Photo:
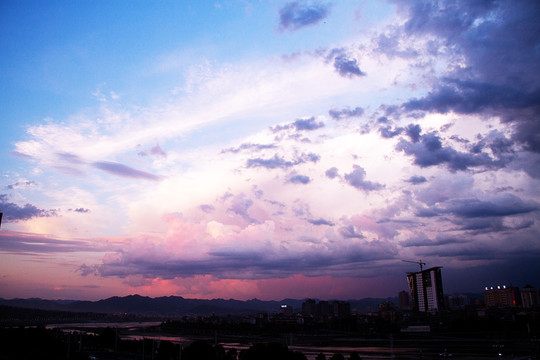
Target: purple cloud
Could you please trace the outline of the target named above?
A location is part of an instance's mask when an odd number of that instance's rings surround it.
[[[93,241],[79,240],[61,240],[43,236],[17,232],[9,231],[2,231],[0,234],[0,251],[15,254],[34,254],[55,253],[59,253],[89,251],[106,251],[107,249],[101,247]]]
[[[320,156],[312,153],[307,154],[303,154],[291,161],[278,156],[276,153],[273,158],[268,159],[256,158],[252,159],[248,159],[247,164],[247,168],[262,167],[270,169],[280,168],[284,169],[289,168],[293,166],[307,162],[312,162],[316,163],[320,158]]]
[[[446,113],[451,111],[462,114],[482,114],[499,116],[503,122],[512,124],[514,132],[511,138],[520,143],[531,152],[540,153],[540,66],[540,54],[538,50],[540,43],[540,37],[532,35],[540,33],[540,24],[537,20],[540,15],[540,3],[533,1],[462,2],[446,1],[436,2],[399,2],[398,7],[405,12],[408,19],[403,27],[395,31],[403,36],[414,35],[425,35],[436,38],[430,44],[435,48],[456,49],[467,68],[460,68],[445,74],[445,78],[441,79],[426,96],[405,102],[402,107],[406,111],[422,111]]]
[[[338,169],[335,167],[329,168],[331,169],[326,170],[325,174],[328,178],[332,179],[338,176],[339,176]]]
[[[334,62],[334,67],[339,74],[343,77],[347,77],[351,78],[355,76],[361,77],[362,76],[367,76],[364,72],[360,70],[357,60],[350,58],[344,54],[342,54],[335,57]]]
[[[279,11],[280,21],[280,28],[283,30],[288,30],[292,31],[300,29],[304,27],[316,24],[328,16],[329,12],[329,5],[324,5],[315,3],[314,5],[303,4],[299,2],[292,2],[287,4]]]
[[[424,177],[422,176],[411,176],[410,178],[405,181],[408,182],[414,185],[418,185],[419,184],[424,183],[428,180]]]
[[[428,167],[436,165],[445,164],[452,171],[466,170],[470,167],[476,167],[499,168],[504,167],[507,161],[503,159],[492,159],[487,153],[467,153],[459,152],[450,147],[444,147],[440,138],[436,133],[429,133],[420,137],[420,142],[416,143],[409,142],[403,139],[397,144],[396,149],[414,157],[414,164],[424,167]]]
[[[328,220],[321,218],[317,219],[307,219],[308,222],[314,225],[321,226],[321,225],[334,226],[334,223]]]
[[[167,153],[158,145],[160,144],[156,144],[155,146],[150,149],[150,154],[162,157],[167,157]]]
[[[294,122],[293,125],[297,131],[307,130],[308,131],[316,130],[325,126],[323,122],[316,122],[314,117],[310,117],[312,118],[304,119],[299,119]]]
[[[377,183],[365,180],[366,173],[364,169],[358,165],[353,165],[353,170],[350,174],[345,174],[344,177],[345,181],[357,189],[365,191],[370,191],[383,189],[384,185]]]
[[[294,175],[289,178],[289,182],[291,183],[302,184],[307,184],[310,182],[310,178],[308,176],[302,175]]]
[[[237,153],[241,151],[258,151],[276,148],[276,145],[272,144],[258,144],[244,143],[246,144],[242,144],[239,146],[240,147],[223,149],[220,153]]]
[[[32,187],[37,185],[38,184],[34,181],[25,181],[23,182],[17,182],[13,184],[7,185],[7,189],[11,190],[21,188]]]
[[[161,177],[152,174],[147,172],[141,171],[119,163],[113,162],[107,162],[104,161],[100,162],[95,162],[92,164],[94,167],[113,175],[129,178],[142,179],[156,181],[161,180]]]
[[[28,220],[35,217],[46,217],[57,216],[57,210],[48,210],[40,209],[33,205],[28,203],[23,206],[20,206],[14,203],[8,201],[8,196],[5,194],[0,194],[0,210],[3,214],[3,220],[9,222],[11,221]]]
[[[339,110],[334,109],[330,110],[329,111],[329,115],[335,120],[341,120],[346,118],[363,116],[362,115],[364,114],[364,109],[360,107],[357,107],[353,109],[346,108]]]

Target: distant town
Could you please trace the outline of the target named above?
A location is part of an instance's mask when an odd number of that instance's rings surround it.
[[[400,291],[396,298],[355,300],[347,301],[314,299],[273,301],[199,300],[176,297],[151,298],[139,296],[116,297],[95,302],[58,302],[35,299],[0,300],[0,323],[3,339],[13,339],[0,349],[0,359],[17,359],[21,352],[32,355],[33,347],[23,347],[17,337],[27,339],[35,337],[37,342],[49,339],[54,348],[49,350],[51,359],[199,359],[197,352],[206,351],[212,354],[209,359],[246,360],[258,352],[278,351],[298,359],[340,359],[337,353],[345,358],[420,358],[434,356],[468,358],[531,358],[539,356],[540,312],[540,289],[527,284],[521,288],[503,285],[485,286],[483,293],[443,295],[442,267],[433,267],[406,274],[409,291]],[[261,349],[262,344],[278,344],[273,347]]]

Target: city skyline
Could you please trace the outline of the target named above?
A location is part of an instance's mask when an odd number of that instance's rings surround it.
[[[539,287],[540,223],[540,6],[537,2],[399,1],[215,1],[191,2],[38,2],[4,2],[0,7],[0,208],[0,298],[93,299],[130,295],[278,300],[285,298],[352,299],[395,296],[407,288],[406,273],[419,270],[403,260],[427,263],[426,268],[441,267],[445,293],[478,292],[493,284]]]

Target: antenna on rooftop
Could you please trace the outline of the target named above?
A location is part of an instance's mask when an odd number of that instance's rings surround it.
[[[403,260],[401,261],[405,262],[414,263],[419,265],[420,267],[420,271],[423,271],[423,266],[427,264],[426,263],[421,261],[422,260],[417,261]]]

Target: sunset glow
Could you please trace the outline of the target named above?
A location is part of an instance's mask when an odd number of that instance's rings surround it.
[[[466,1],[213,1],[118,2],[114,1],[4,2],[0,12],[0,154],[0,212],[4,213],[0,230],[0,298],[93,299],[130,295],[279,300],[285,298],[344,299],[393,296],[407,288],[405,273],[418,267],[401,260],[424,261],[430,266],[442,266],[445,292],[481,292],[486,284],[505,283],[539,286],[540,262],[540,5],[533,1],[470,2]]]

